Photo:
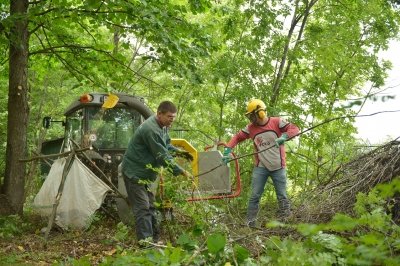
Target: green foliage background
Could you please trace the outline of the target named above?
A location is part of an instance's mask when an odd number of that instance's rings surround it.
[[[227,0],[221,1],[187,1],[181,0],[159,1],[98,1],[58,0],[54,1],[31,1],[29,7],[29,100],[30,112],[28,144],[29,154],[37,148],[39,138],[51,139],[60,135],[63,129],[55,127],[45,133],[41,127],[41,120],[45,115],[62,119],[63,111],[73,99],[85,92],[122,92],[143,96],[153,111],[162,99],[173,100],[180,108],[174,128],[190,129],[179,136],[190,140],[199,151],[219,141],[224,141],[247,124],[243,116],[247,100],[258,97],[267,103],[269,116],[282,116],[295,123],[303,130],[335,117],[356,115],[355,109],[348,107],[349,99],[366,97],[361,90],[366,83],[371,84],[370,95],[382,88],[390,62],[379,60],[378,52],[387,48],[388,41],[398,36],[400,19],[397,1],[379,0],[364,1],[354,0],[332,1],[328,0],[264,1]],[[290,193],[294,202],[310,189],[326,181],[336,167],[362,151],[355,148],[359,141],[354,138],[355,129],[353,117],[324,124],[287,144],[289,168]],[[360,264],[376,259],[376,263],[392,263],[384,259],[388,251],[384,248],[372,251],[371,242],[383,244],[382,237],[364,228],[360,235],[351,240],[334,235],[312,232],[298,242],[290,239],[270,239],[272,254],[260,258],[261,262],[286,264],[300,262],[315,248],[314,255],[309,258],[311,264],[353,263]],[[9,3],[0,3],[0,93],[5,96],[0,98],[0,177],[4,177],[7,124],[8,64],[9,30],[15,18],[9,16]],[[206,240],[208,252],[203,258],[217,263],[233,253],[240,263],[246,261],[248,257],[240,244],[228,247],[220,228]],[[240,161],[244,191],[239,199],[233,202],[216,204],[217,208],[237,209],[237,220],[243,215],[250,185],[251,157],[246,157]],[[170,263],[187,259],[188,250],[200,244],[188,236],[180,238],[182,248],[170,247],[165,250]],[[252,144],[246,143],[238,146],[235,151],[238,155],[252,153]],[[273,186],[268,186],[262,203],[274,201]],[[391,226],[377,206],[384,230]],[[324,225],[318,232],[329,227],[335,235],[334,223],[340,216],[329,225]],[[358,225],[362,224],[361,218],[345,218]],[[183,205],[196,220],[196,212]],[[356,255],[369,253],[371,258]],[[156,252],[148,256],[160,258]],[[229,252],[220,254],[224,247]],[[210,225],[196,224],[202,228]],[[207,212],[214,213],[212,206]]]

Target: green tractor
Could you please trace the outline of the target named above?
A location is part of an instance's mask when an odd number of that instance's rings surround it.
[[[64,137],[57,139],[43,142],[42,147],[42,154],[52,154],[68,150],[76,144],[82,148],[91,147],[86,153],[90,159],[94,161],[97,167],[106,174],[109,179],[115,184],[117,184],[118,172],[118,166],[121,162],[124,153],[130,139],[138,126],[153,113],[144,102],[143,98],[126,94],[115,94],[118,98],[118,102],[111,108],[103,108],[104,105],[110,95],[105,93],[92,93],[85,94],[71,104],[65,111],[65,121],[54,121],[49,117],[45,117],[43,121],[43,126],[48,129],[53,122],[62,122],[65,127],[65,132]],[[48,168],[43,170],[48,173]]]
[[[43,118],[43,126],[48,129],[52,123],[61,122],[65,128],[64,137],[53,140],[45,141],[42,146],[42,154],[63,154],[72,150],[79,151],[76,156],[94,175],[96,179],[101,178],[110,188],[112,193],[108,193],[103,206],[112,206],[111,210],[117,210],[119,218],[125,223],[129,223],[133,221],[130,208],[126,198],[125,184],[119,169],[124,154],[129,142],[135,131],[143,121],[154,114],[144,102],[143,98],[125,94],[90,93],[82,95],[67,108],[64,114],[66,119],[62,121],[56,121],[49,117]],[[191,201],[237,197],[240,193],[240,174],[238,162],[234,161],[236,168],[236,180],[234,185],[231,181],[229,167],[222,164],[222,155],[215,144],[214,149],[199,152],[184,139],[172,139],[171,143],[175,146],[191,153],[194,158],[189,167],[195,177],[193,186],[189,188],[186,194],[190,195],[186,201]],[[87,192],[80,193],[76,192],[74,196],[70,196],[69,201]],[[75,188],[79,187],[80,178],[85,175],[78,172],[78,185],[74,184]],[[160,194],[163,193],[162,177],[160,177]],[[50,168],[41,170],[46,173],[50,172],[55,164]],[[61,182],[57,181],[53,186],[57,186]],[[64,171],[59,171],[58,176]]]
[[[126,94],[118,93],[112,95],[105,93],[92,93],[82,95],[69,106],[64,113],[66,119],[62,121],[53,120],[50,116],[43,119],[43,126],[48,129],[52,123],[62,123],[65,129],[63,137],[43,142],[42,147],[42,155],[60,154],[73,150],[86,150],[77,154],[78,159],[98,177],[104,181],[111,188],[112,192],[107,194],[103,206],[106,211],[111,214],[109,206],[112,206],[111,210],[115,210],[115,204],[119,215],[122,220],[128,224],[131,220],[129,206],[124,198],[126,194],[125,186],[118,170],[129,141],[136,129],[142,122],[153,114],[149,107],[145,104],[143,98]],[[45,175],[50,172],[50,164],[43,163],[41,172]],[[114,96],[114,100],[109,98]]]

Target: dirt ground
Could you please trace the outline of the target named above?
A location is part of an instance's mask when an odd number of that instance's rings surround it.
[[[51,231],[46,242],[42,228],[47,227],[47,222],[38,216],[28,217],[31,219],[29,229],[21,235],[15,236],[10,239],[0,239],[0,265],[51,265],[55,263],[67,263],[72,260],[88,256],[90,262],[94,265],[100,263],[103,257],[112,255],[117,251],[117,247],[122,247],[125,249],[134,249],[138,248],[131,229],[129,230],[123,241],[117,240],[117,222],[109,218],[104,218],[99,222],[92,224],[88,230],[84,231],[65,231],[56,228]]]

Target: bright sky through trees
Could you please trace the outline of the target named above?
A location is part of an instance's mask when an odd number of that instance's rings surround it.
[[[387,95],[395,96],[395,99],[388,100],[384,102],[368,100],[360,114],[361,115],[365,115],[385,111],[400,110],[400,41],[391,41],[388,50],[381,53],[382,58],[391,61],[393,65],[392,69],[390,71],[384,88],[389,88],[378,95],[380,96]],[[358,129],[358,136],[363,139],[368,141],[372,144],[382,143],[395,138],[400,137],[400,112],[394,112],[392,113],[385,113],[372,116],[362,117],[356,119],[356,125]]]

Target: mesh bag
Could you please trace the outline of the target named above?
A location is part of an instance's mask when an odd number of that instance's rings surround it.
[[[64,229],[86,229],[90,224],[90,217],[101,205],[105,197],[107,192],[112,190],[102,181],[75,156],[73,163],[65,181],[64,186],[58,207],[56,213],[55,223]],[[66,162],[65,157],[54,161],[47,178],[35,198],[33,205],[42,216],[49,216],[51,215],[61,181],[63,169]]]

